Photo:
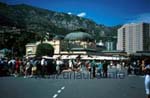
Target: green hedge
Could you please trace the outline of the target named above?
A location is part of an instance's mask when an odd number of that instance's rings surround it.
[[[38,45],[37,48],[36,52],[36,56],[53,56],[54,54],[54,49],[52,45],[47,43],[42,43]]]

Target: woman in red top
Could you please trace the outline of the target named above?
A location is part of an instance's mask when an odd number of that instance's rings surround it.
[[[16,73],[18,75],[20,67],[20,61],[17,57],[15,65]]]

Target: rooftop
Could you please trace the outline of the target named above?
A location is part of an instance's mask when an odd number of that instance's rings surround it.
[[[74,40],[87,41],[93,41],[94,38],[92,37],[93,36],[85,32],[72,32],[70,33],[65,36],[65,40],[69,40],[74,41]]]

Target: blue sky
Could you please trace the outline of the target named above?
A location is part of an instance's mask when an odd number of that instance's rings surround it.
[[[115,25],[128,23],[133,22],[150,22],[150,0],[0,0],[0,1],[5,2],[9,4],[22,4],[22,3],[35,6],[38,7],[47,9],[59,12],[65,12],[65,13],[77,15],[77,16],[82,17],[88,18],[94,21],[99,24],[103,24],[109,26],[113,26]]]

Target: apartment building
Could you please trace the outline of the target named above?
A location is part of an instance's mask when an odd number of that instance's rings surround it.
[[[119,50],[127,52],[128,54],[132,54],[137,52],[138,51],[150,51],[150,24],[148,23],[133,23],[129,24],[126,24],[122,26],[122,27],[118,29],[117,44],[117,50]]]

